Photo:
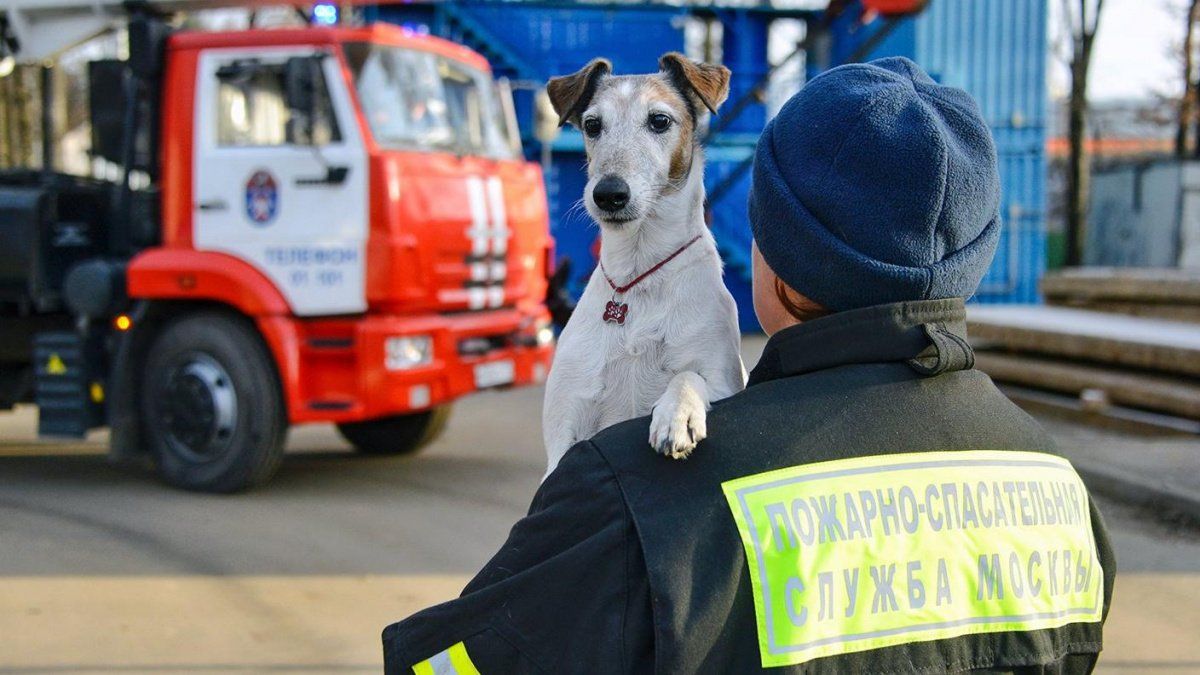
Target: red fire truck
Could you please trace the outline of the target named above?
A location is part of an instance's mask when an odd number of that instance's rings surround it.
[[[175,33],[160,12],[189,4],[13,0],[0,9],[0,44],[21,59],[42,59],[49,44],[82,37],[90,21],[107,23],[127,11],[128,58],[89,63],[92,156],[121,170],[116,182],[55,173],[48,134],[42,170],[0,174],[0,407],[36,401],[42,435],[79,436],[96,426],[110,426],[112,455],[150,460],[166,482],[189,489],[227,493],[263,482],[279,467],[288,425],[330,421],[363,453],[398,454],[415,451],[440,431],[452,400],[477,390],[541,382],[550,366],[553,337],[546,301],[553,247],[540,168],[521,159],[509,94],[492,79],[486,59],[460,45],[386,26]]]

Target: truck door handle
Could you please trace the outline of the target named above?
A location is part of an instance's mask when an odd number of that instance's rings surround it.
[[[214,199],[212,200],[198,202],[195,206],[198,211],[222,211],[228,209],[228,203],[222,199]]]
[[[303,177],[295,179],[295,185],[300,186],[337,185],[344,183],[350,171],[350,167],[346,166],[326,166],[326,175],[317,177]]]

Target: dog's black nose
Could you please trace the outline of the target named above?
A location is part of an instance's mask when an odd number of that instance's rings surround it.
[[[610,175],[602,178],[595,186],[593,190],[593,198],[597,206],[607,212],[615,212],[627,205],[630,195],[629,186],[624,180],[616,176]]]

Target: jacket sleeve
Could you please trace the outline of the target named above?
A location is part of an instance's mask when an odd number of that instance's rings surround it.
[[[1096,544],[1098,559],[1103,570],[1104,586],[1103,609],[1102,622],[1106,620],[1111,606],[1116,574],[1116,566],[1117,562],[1105,522],[1091,495],[1089,493],[1089,504],[1094,540]]]
[[[591,442],[583,442],[572,448],[538,490],[527,516],[516,523],[503,546],[456,599],[427,609],[383,630],[385,673],[437,672],[439,662],[454,666],[444,672],[520,673],[525,672],[566,673],[586,665],[589,673],[623,672],[623,620],[627,599],[627,560],[632,530],[615,475]]]

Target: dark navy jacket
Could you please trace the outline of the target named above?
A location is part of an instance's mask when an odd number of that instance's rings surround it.
[[[574,447],[537,492],[528,515],[514,526],[505,545],[455,600],[428,609],[386,628],[383,637],[387,673],[400,673],[461,641],[481,673],[746,673],[763,671],[747,556],[721,486],[725,481],[768,471],[845,458],[934,451],[1009,450],[1054,453],[1054,444],[1037,423],[1003,396],[983,373],[973,369],[973,354],[966,340],[964,304],[959,299],[886,305],[843,312],[782,331],[770,339],[745,391],[714,405],[708,416],[708,436],[687,461],[668,460],[649,449],[647,417],[619,424]],[[977,633],[823,657],[768,672],[924,673],[947,672],[1090,673],[1102,645],[1100,620],[1039,630]],[[1089,503],[1096,553],[1103,571],[1103,612],[1111,600],[1115,563],[1100,516]]]

